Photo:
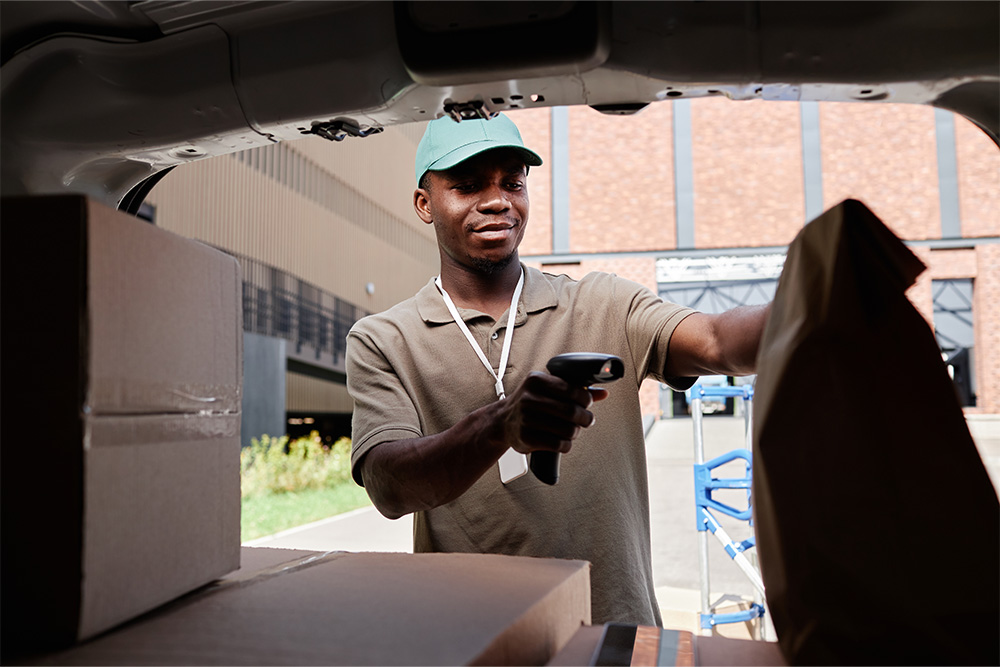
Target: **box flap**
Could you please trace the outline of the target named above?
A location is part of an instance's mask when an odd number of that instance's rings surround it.
[[[339,553],[309,555],[296,565],[284,563],[265,570],[251,580],[233,578],[72,650],[45,657],[56,664],[141,664],[396,665],[545,664],[590,617],[589,563],[578,561],[467,554]]]

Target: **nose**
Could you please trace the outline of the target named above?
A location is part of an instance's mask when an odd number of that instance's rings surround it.
[[[505,212],[511,208],[511,202],[509,194],[505,188],[500,184],[495,183],[483,190],[481,199],[478,207],[481,212],[496,213],[501,213]]]

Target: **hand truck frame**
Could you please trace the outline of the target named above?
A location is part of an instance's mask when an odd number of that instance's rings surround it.
[[[770,639],[769,620],[765,618],[764,585],[758,569],[743,553],[755,546],[755,537],[736,543],[721,526],[712,511],[718,512],[753,525],[751,496],[752,476],[752,412],[753,386],[725,387],[704,386],[697,384],[690,389],[690,402],[693,421],[695,458],[694,471],[696,519],[699,536],[699,556],[701,595],[700,627],[703,635],[710,635],[715,626],[720,624],[746,622],[759,617],[758,638]],[[748,610],[726,614],[712,613],[709,586],[708,535],[709,531],[717,538],[727,554],[743,572],[755,588],[754,601]],[[734,450],[706,462],[704,457],[703,402],[705,398],[738,398],[743,400],[745,428],[745,448]],[[741,510],[721,502],[712,497],[713,491],[720,489],[742,489],[746,490],[747,508]],[[715,478],[712,473],[716,468],[739,459],[745,461],[745,476],[736,478]]]

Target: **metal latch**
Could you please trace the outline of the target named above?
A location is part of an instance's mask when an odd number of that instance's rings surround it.
[[[444,104],[444,110],[456,123],[462,120],[483,119],[491,119],[499,114],[489,109],[482,100],[473,100],[468,102],[448,102]]]
[[[331,141],[341,141],[348,136],[354,136],[363,138],[383,131],[385,127],[371,127],[367,129],[361,129],[361,127],[353,123],[342,120],[329,121],[329,122],[314,124],[310,129],[303,132],[303,134],[307,134],[311,133]]]

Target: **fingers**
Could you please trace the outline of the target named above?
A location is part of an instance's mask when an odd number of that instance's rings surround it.
[[[517,450],[525,453],[536,450],[546,450],[564,453],[571,449],[573,440],[586,428],[594,424],[595,416],[588,409],[595,401],[607,398],[607,391],[602,389],[592,390],[571,386],[559,378],[543,373],[532,373],[512,395],[508,396],[509,407],[517,412],[517,431],[514,435],[518,443],[512,445]]]
[[[605,400],[611,393],[606,389],[594,387],[587,388],[594,402]]]
[[[579,435],[582,428],[590,427],[594,420],[592,413],[578,407],[570,414],[560,415],[547,410],[536,412],[526,406],[522,422],[524,428],[546,433],[560,439],[574,439]]]
[[[533,372],[523,381],[521,389],[537,398],[546,397],[559,402],[572,402],[584,408],[588,408],[594,401],[592,390],[582,387],[570,385],[565,381],[558,377],[538,372]],[[593,391],[606,393],[606,390],[597,389]]]
[[[523,385],[524,391],[520,398],[526,412],[535,414],[540,417],[549,416],[559,420],[568,421],[585,428],[593,422],[593,415],[587,410],[594,402],[591,393],[583,388],[570,386],[560,379],[553,376],[541,374],[532,374]]]
[[[572,447],[574,435],[573,438],[561,439],[554,437],[550,432],[531,428],[526,426],[522,429],[520,441],[524,445],[522,454],[540,450],[566,453],[570,451]]]

